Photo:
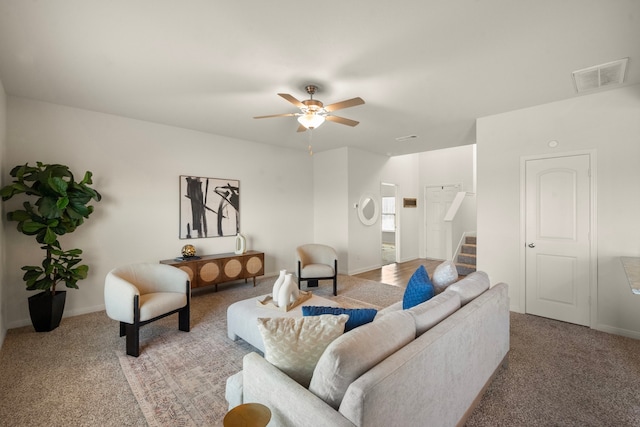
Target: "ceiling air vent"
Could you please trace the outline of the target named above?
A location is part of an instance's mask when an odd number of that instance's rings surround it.
[[[618,60],[572,72],[576,91],[579,93],[593,90],[612,85],[618,85],[623,83],[628,58]]]

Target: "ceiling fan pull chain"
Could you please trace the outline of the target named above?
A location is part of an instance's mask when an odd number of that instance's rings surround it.
[[[309,129],[309,143],[308,147],[309,155],[312,156],[313,154],[312,145],[312,141],[313,129]]]

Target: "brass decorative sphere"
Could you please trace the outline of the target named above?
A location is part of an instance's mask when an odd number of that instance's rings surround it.
[[[182,246],[182,253],[183,257],[191,257],[195,256],[196,252],[196,250],[194,246],[189,244]]]

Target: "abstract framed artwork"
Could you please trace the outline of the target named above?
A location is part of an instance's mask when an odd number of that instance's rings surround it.
[[[188,239],[213,237],[234,236],[240,232],[239,219],[239,207],[240,193],[238,180],[180,175],[180,224],[179,239]]]

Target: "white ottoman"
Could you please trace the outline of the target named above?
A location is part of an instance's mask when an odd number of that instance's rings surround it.
[[[230,305],[227,310],[227,327],[228,337],[235,341],[239,337],[264,353],[264,346],[261,335],[257,326],[257,319],[262,318],[285,317],[302,317],[302,306],[324,306],[339,307],[339,304],[331,300],[314,295],[309,299],[287,312],[257,306],[257,300],[263,300],[268,294],[236,302]]]

